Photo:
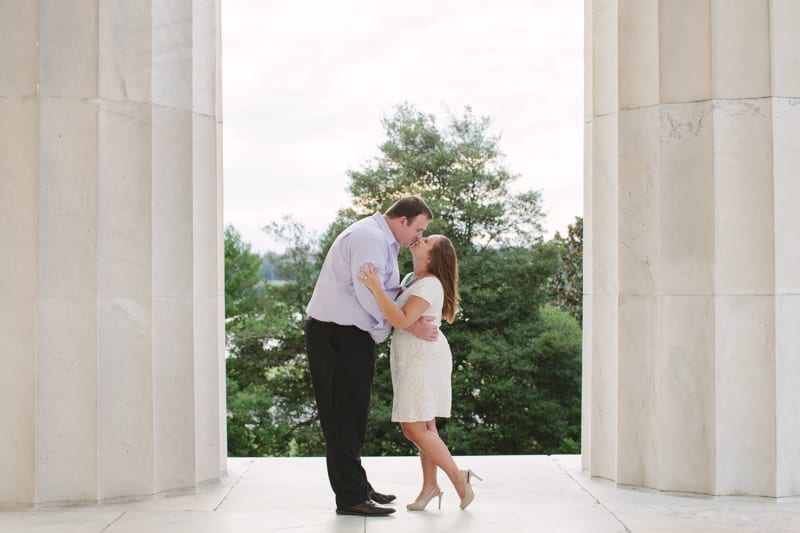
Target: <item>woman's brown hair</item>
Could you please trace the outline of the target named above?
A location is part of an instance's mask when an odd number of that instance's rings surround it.
[[[456,253],[453,245],[449,238],[439,235],[430,250],[431,261],[429,267],[429,271],[439,279],[443,287],[444,295],[444,302],[442,312],[442,316],[448,323],[452,323],[458,310],[460,299],[458,288],[458,263]]]

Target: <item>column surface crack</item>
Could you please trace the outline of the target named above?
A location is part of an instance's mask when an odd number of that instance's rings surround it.
[[[626,533],[632,533],[632,531],[623,521],[620,517],[616,514],[606,505],[601,501],[585,486],[562,465],[550,456],[551,460],[567,476],[583,491],[591,497],[594,501],[594,502],[600,506],[621,525]]]
[[[100,529],[100,533],[102,533],[106,531],[122,518],[127,512],[128,511],[122,511],[119,516],[118,516],[108,524],[101,530]]]
[[[214,507],[213,511],[217,511],[221,505],[225,502],[228,497],[233,490],[238,485],[241,480],[249,471],[253,466],[255,462],[255,459],[253,459],[248,462],[248,464],[246,468],[226,492],[218,504]]]

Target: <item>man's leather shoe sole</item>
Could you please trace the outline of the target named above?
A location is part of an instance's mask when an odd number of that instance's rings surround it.
[[[381,507],[371,500],[367,500],[364,502],[348,508],[342,509],[337,508],[336,513],[342,515],[371,516],[385,516],[395,512],[394,508]]]
[[[390,494],[383,494],[372,490],[369,494],[370,499],[379,504],[387,504],[395,500],[397,496]]]

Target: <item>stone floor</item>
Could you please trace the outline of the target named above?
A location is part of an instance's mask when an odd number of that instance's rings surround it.
[[[737,497],[716,498],[668,494],[617,487],[606,481],[589,479],[580,469],[580,456],[492,456],[456,458],[460,466],[473,468],[485,481],[475,481],[476,500],[468,510],[460,511],[456,494],[443,477],[439,480],[445,492],[441,511],[432,504],[426,512],[408,512],[403,505],[417,495],[419,475],[417,459],[405,457],[363,459],[371,480],[378,490],[395,492],[399,497],[395,515],[383,518],[336,516],[322,458],[237,458],[229,460],[229,475],[221,482],[192,493],[163,495],[132,501],[83,506],[51,506],[0,511],[0,533],[145,533],[154,532],[187,533],[323,532],[327,533],[426,532],[491,533],[526,532],[665,532],[800,532],[800,497],[780,500]]]

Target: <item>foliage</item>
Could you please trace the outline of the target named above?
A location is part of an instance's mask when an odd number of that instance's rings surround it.
[[[288,244],[287,251],[272,258],[274,269],[284,281],[266,283],[260,279],[256,298],[247,300],[249,305],[236,308],[238,314],[227,316],[226,328],[228,349],[226,364],[228,379],[228,445],[230,454],[236,456],[287,455],[293,454],[310,455],[319,454],[323,448],[318,428],[302,329],[305,303],[310,297],[317,271],[314,261],[316,236],[307,233],[302,226],[287,218],[280,224],[274,224],[264,228]],[[238,240],[233,230],[226,232],[226,264],[232,269],[252,269],[253,253]],[[239,275],[235,272],[230,272],[233,279]]]
[[[549,296],[549,303],[569,313],[581,324],[582,320],[583,274],[583,220],[580,216],[575,218],[575,223],[568,226],[567,237],[562,237],[557,231],[552,242],[559,248],[560,262],[559,267],[555,274],[548,280],[547,289]]]
[[[509,184],[518,178],[503,165],[503,155],[499,148],[499,136],[490,132],[491,120],[487,117],[475,117],[468,107],[461,116],[450,115],[445,129],[438,128],[434,115],[424,114],[406,103],[397,107],[394,115],[382,120],[388,138],[380,147],[381,156],[359,170],[347,172],[352,181],[348,189],[362,215],[384,210],[399,197],[408,194],[420,194],[436,215],[429,232],[447,235],[461,252],[478,247],[507,244],[529,245],[540,239],[542,217],[540,195],[536,190],[514,195],[510,193]]]
[[[441,326],[453,352],[453,417],[439,422],[441,434],[455,454],[530,453],[575,453],[580,439],[580,327],[570,315],[546,303],[554,299],[549,283],[566,263],[563,242],[543,242],[541,229],[542,213],[539,192],[512,193],[509,186],[516,177],[503,164],[498,135],[491,133],[489,118],[474,116],[468,107],[460,116],[449,116],[446,126],[440,130],[435,119],[404,103],[383,121],[387,139],[380,147],[380,156],[350,174],[353,207],[340,210],[334,223],[318,238],[290,219],[268,225],[267,230],[287,243],[286,252],[268,257],[281,282],[256,284],[258,297],[234,308],[239,314],[228,317],[229,361],[229,448],[232,455],[324,454],[303,345],[302,319],[323,259],[334,238],[352,221],[387,207],[401,195],[413,192],[422,195],[436,214],[428,233],[443,233],[452,239],[459,254],[461,309],[454,324]],[[364,455],[401,455],[418,453],[390,419],[392,396],[387,342],[379,346]],[[235,260],[232,252],[231,267],[251,269],[251,261]],[[401,270],[410,270],[410,253],[401,252]],[[241,243],[232,242],[231,250],[243,254]],[[229,246],[226,232],[226,267]]]
[[[224,231],[225,283],[225,311],[226,317],[234,317],[241,314],[244,310],[252,308],[257,302],[262,286],[259,271],[262,262],[260,257],[256,254],[252,253],[250,244],[242,241],[240,235],[233,226],[227,225]]]

